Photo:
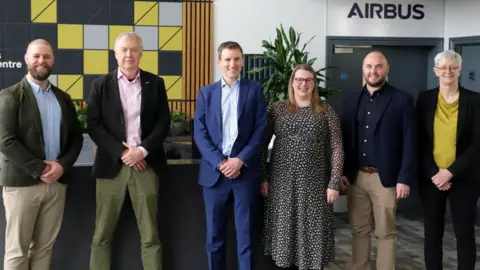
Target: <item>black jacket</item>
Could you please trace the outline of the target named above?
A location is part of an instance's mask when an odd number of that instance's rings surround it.
[[[480,146],[480,94],[466,89],[460,86],[459,91],[459,102],[456,141],[456,160],[448,169],[453,175],[452,182],[458,181],[458,179],[475,178],[478,173],[476,170],[480,164],[478,157]],[[439,88],[434,88],[420,93],[417,102],[418,128],[418,138],[419,146],[418,150],[419,162],[419,178],[420,182],[429,181],[437,173],[439,169],[434,160],[433,151],[434,121],[439,92]]]
[[[88,105],[87,117],[88,131],[92,139],[98,147],[96,154],[93,171],[93,175],[97,178],[114,178],[122,167],[121,154],[126,149],[121,142],[126,140],[124,114],[120,97],[117,75],[117,68],[114,71],[95,80],[92,84]],[[151,73],[141,70],[140,72],[141,88],[141,142],[140,146],[144,147],[149,153],[145,160],[155,171],[159,175],[165,172],[166,166],[166,159],[163,146],[163,143],[169,132],[170,126],[170,114],[165,86],[163,79]]]
[[[394,187],[398,183],[410,185],[416,177],[416,130],[415,107],[413,99],[409,94],[390,85],[386,85],[381,98],[386,99],[382,101],[383,107],[378,109],[382,112],[374,122],[374,139],[375,154],[381,182],[384,187]],[[358,150],[357,111],[362,91],[355,91],[347,94],[344,100],[342,108],[341,122],[344,146],[345,159],[344,166],[344,174],[351,183],[354,182],[359,169]]]

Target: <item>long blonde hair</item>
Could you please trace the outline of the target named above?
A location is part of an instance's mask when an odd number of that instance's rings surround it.
[[[316,74],[312,67],[306,64],[300,64],[295,66],[291,74],[289,82],[288,91],[289,96],[287,101],[288,105],[288,111],[293,114],[297,113],[299,109],[298,105],[295,100],[293,85],[294,81],[294,76],[298,70],[304,70],[310,72],[313,76],[313,80],[314,88],[312,93],[311,104],[314,109],[316,113],[323,113],[325,105],[322,102],[319,95],[317,75]]]

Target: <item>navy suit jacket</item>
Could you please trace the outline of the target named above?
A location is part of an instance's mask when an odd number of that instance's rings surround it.
[[[267,117],[266,116],[266,106],[262,87],[256,82],[241,78],[240,83],[238,106],[238,135],[231,152],[230,157],[237,157],[244,162],[241,175],[234,181],[241,181],[247,179],[259,179],[261,174],[260,169],[260,151],[264,143],[266,136]],[[206,187],[211,187],[215,185],[219,178],[221,173],[217,170],[217,166],[225,159],[222,149],[222,124],[221,101],[221,80],[200,89],[197,99],[194,120],[194,140],[201,155],[201,159],[199,177],[199,184]]]
[[[398,183],[411,185],[416,177],[416,128],[415,107],[413,99],[411,95],[390,85],[386,85],[384,94],[378,97],[386,99],[379,111],[383,111],[375,120],[374,140],[375,154],[380,179],[384,187],[394,187]],[[341,121],[345,155],[344,174],[351,183],[355,181],[359,166],[357,143],[358,143],[357,132],[357,111],[361,95],[361,91],[354,91],[347,94],[344,100],[342,108]]]

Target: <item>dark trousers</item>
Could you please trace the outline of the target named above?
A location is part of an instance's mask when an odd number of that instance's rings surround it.
[[[442,246],[443,241],[446,204],[448,199],[450,206],[452,220],[457,242],[457,258],[459,270],[471,270],[475,269],[476,257],[476,252],[475,231],[474,227],[476,208],[476,203],[479,196],[478,186],[472,181],[461,181],[465,179],[458,179],[458,181],[454,181],[449,191],[440,191],[429,179],[421,186],[421,192],[424,208],[424,227],[425,231],[424,250],[425,262],[427,270],[436,270],[443,269],[442,262],[443,251]]]
[[[254,243],[253,230],[255,211],[258,206],[257,202],[259,195],[259,181],[255,179],[242,179],[242,177],[232,180],[221,176],[217,183],[212,187],[203,187],[206,214],[207,232],[207,244],[206,244],[209,268],[211,270],[222,270],[227,269],[226,258],[225,240],[226,236],[226,227],[228,219],[228,200],[233,198],[233,205],[237,244],[237,248],[238,270],[253,270],[253,247]]]

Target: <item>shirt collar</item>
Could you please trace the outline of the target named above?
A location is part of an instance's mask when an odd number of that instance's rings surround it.
[[[40,85],[39,85],[28,78],[28,75],[26,78],[32,89],[34,93],[38,93],[42,91]],[[46,88],[45,92],[49,92],[51,89],[51,82],[49,81],[47,89]]]
[[[222,76],[221,83],[221,87],[223,88],[226,84],[227,86],[227,84]],[[232,85],[237,84],[241,83],[240,82],[240,75],[234,82]]]
[[[117,78],[119,81],[121,78],[125,78],[127,80],[129,79],[123,74],[119,68],[118,67]],[[136,76],[135,77],[133,81],[134,81],[140,78],[140,69],[139,69]]]
[[[380,89],[379,87],[379,89],[375,91],[373,95],[370,95],[370,94],[367,88],[366,83],[364,86],[362,90],[364,91],[362,92],[369,95],[367,96],[375,96],[383,93],[384,91],[385,93],[385,88],[389,87],[388,86],[388,82],[386,80]]]

